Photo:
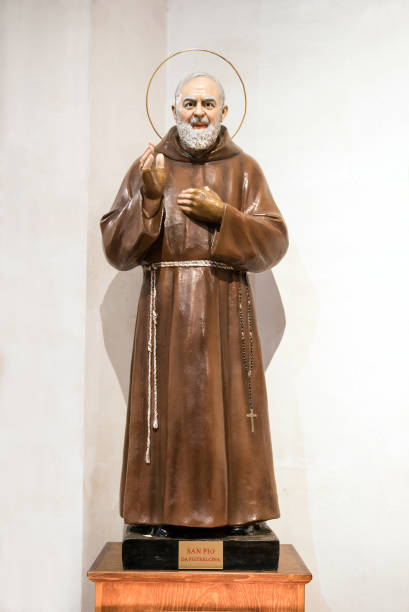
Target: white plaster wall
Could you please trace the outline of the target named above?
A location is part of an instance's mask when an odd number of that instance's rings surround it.
[[[1,201],[1,230],[2,260],[1,283],[1,403],[0,604],[1,612],[47,611],[72,612],[80,608],[82,531],[82,446],[83,366],[85,319],[87,201],[88,181],[88,115],[89,2],[81,0],[10,1],[1,3],[0,70],[2,103],[0,112],[2,152]]]
[[[248,119],[236,142],[260,162],[289,226],[291,245],[288,255],[275,271],[288,319],[284,339],[267,372],[273,446],[275,453],[282,518],[272,523],[282,542],[294,543],[315,576],[307,591],[307,610],[317,612],[336,611],[395,612],[408,609],[409,589],[406,574],[409,561],[407,519],[409,494],[407,346],[408,340],[407,314],[409,306],[407,279],[409,213],[408,209],[409,5],[403,1],[330,0],[214,1],[193,8],[186,0],[169,1],[168,52],[187,47],[204,47],[220,51],[237,65],[246,81],[249,97]],[[271,280],[256,284],[262,335],[272,332],[268,323]]]

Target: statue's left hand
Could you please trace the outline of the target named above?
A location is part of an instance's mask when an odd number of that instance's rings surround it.
[[[189,216],[201,221],[209,223],[220,223],[222,219],[223,214],[226,204],[221,199],[218,194],[206,186],[204,189],[196,188],[186,189],[178,194],[177,203],[182,211]]]

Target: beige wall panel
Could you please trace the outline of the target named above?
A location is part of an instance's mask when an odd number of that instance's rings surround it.
[[[1,372],[1,434],[0,573],[1,577],[0,606],[1,612],[48,611],[70,612],[80,609],[82,529],[82,460],[83,392],[86,278],[86,238],[88,191],[88,136],[89,114],[88,81],[89,49],[89,2],[80,0],[35,2],[27,0],[1,2],[0,67],[2,102],[0,112],[2,150],[1,179]]]

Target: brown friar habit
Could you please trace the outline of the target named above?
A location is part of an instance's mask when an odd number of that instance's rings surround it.
[[[112,208],[101,220],[104,248],[109,262],[119,270],[128,270],[138,265],[144,265],[144,278],[139,301],[133,351],[121,488],[121,514],[127,524],[161,524],[207,527],[240,524],[279,517],[270,437],[264,372],[251,294],[248,290],[246,272],[260,272],[272,267],[283,257],[288,245],[286,227],[258,164],[235,145],[223,126],[214,148],[200,159],[191,157],[181,145],[174,126],[155,149],[164,155],[168,175],[166,188],[157,214],[149,218],[143,207],[142,185],[138,159],[130,168],[124,179]],[[205,187],[214,190],[227,205],[219,226],[194,220],[181,211],[176,202],[180,190]],[[257,417],[248,418],[250,401]],[[167,261],[156,268],[148,264]],[[248,371],[252,366],[250,391]]]

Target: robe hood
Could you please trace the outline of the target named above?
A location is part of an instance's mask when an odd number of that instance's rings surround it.
[[[213,148],[199,156],[193,156],[181,146],[176,126],[172,127],[155,148],[156,153],[161,153],[165,156],[175,161],[190,163],[202,163],[210,161],[216,161],[230,158],[242,152],[240,148],[234,144],[230,136],[226,127],[222,125],[220,131],[218,138]]]

